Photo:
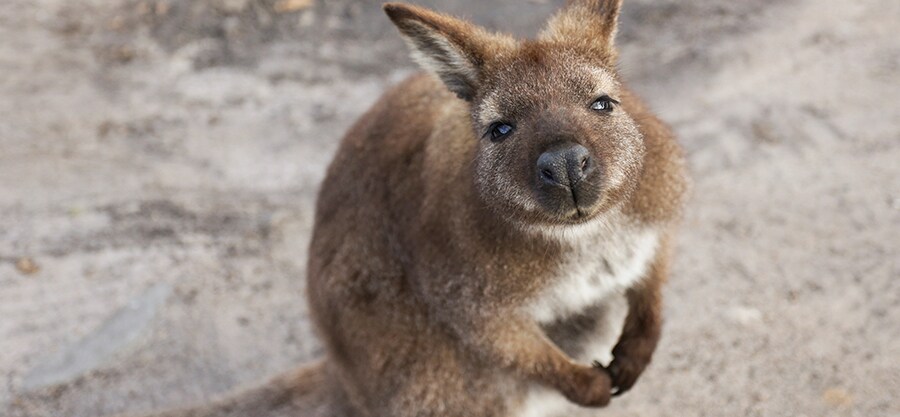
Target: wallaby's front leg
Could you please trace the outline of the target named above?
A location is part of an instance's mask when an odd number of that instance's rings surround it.
[[[607,371],[601,368],[576,363],[547,338],[545,334],[534,321],[519,315],[493,314],[491,318],[478,322],[464,337],[468,345],[486,359],[496,361],[513,370],[520,375],[558,390],[571,401],[580,405],[597,407],[606,405],[610,402],[612,381]]]
[[[651,268],[647,277],[635,287],[628,290],[627,295],[629,309],[622,333],[619,340],[613,349],[613,360],[607,368],[611,376],[616,393],[613,395],[620,395],[631,388],[650,362],[660,337],[662,324],[661,310],[662,306],[661,287],[665,279],[665,257],[661,254]]]

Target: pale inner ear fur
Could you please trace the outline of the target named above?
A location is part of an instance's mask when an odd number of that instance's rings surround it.
[[[404,39],[410,47],[413,59],[423,68],[436,74],[450,90],[465,100],[470,100],[474,97],[479,75],[476,63],[457,46],[452,43],[446,36],[422,23],[411,21],[404,32]]]
[[[411,49],[414,60],[424,68],[436,74],[452,92],[456,93],[459,97],[469,101],[475,96],[483,67],[486,61],[515,47],[516,41],[508,36],[491,33],[484,29],[453,17],[437,13],[420,7],[394,3],[387,3],[384,8],[388,15],[398,28]]]

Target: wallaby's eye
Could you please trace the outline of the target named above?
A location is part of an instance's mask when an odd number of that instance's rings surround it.
[[[502,139],[508,135],[514,130],[513,126],[507,123],[502,122],[498,122],[491,125],[489,129],[489,133],[491,137],[491,140],[495,140],[494,141]]]
[[[591,105],[591,109],[596,111],[605,112],[611,112],[615,104],[619,104],[619,102],[605,95],[595,100]]]

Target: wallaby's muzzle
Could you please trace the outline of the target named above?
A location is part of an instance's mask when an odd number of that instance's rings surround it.
[[[539,199],[547,210],[563,219],[570,220],[577,220],[588,216],[599,199],[601,193],[599,177],[600,173],[599,164],[586,147],[573,142],[562,142],[552,146],[539,156],[535,167],[537,179],[537,191],[540,195]]]

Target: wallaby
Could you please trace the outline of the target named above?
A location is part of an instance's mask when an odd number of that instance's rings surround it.
[[[614,40],[621,0],[575,0],[552,18],[536,40],[520,41],[417,6],[389,3],[383,7],[429,74],[414,76],[387,92],[347,133],[320,189],[308,266],[308,302],[327,355],[320,365],[283,376],[265,386],[204,408],[168,414],[174,416],[261,416],[284,408],[289,415],[330,417],[513,416],[569,415],[576,407],[598,407],[630,389],[649,363],[661,333],[661,294],[685,184],[682,153],[672,134],[624,84],[617,72]]]

